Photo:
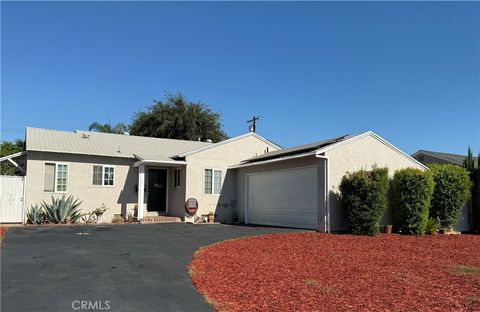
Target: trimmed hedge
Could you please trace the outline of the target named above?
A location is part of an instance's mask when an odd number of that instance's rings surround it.
[[[383,214],[387,207],[388,175],[388,168],[375,168],[370,171],[362,170],[351,173],[347,173],[342,179],[340,186],[341,193],[346,212],[353,234],[360,235],[368,235],[373,236],[379,234],[379,223]]]
[[[424,235],[429,217],[429,209],[432,196],[434,189],[434,184],[432,174],[428,171],[423,171],[419,169],[409,168],[397,170],[394,175],[392,181],[392,199],[396,225],[401,229],[403,233],[418,235]]]
[[[429,166],[433,175],[435,185],[430,210],[430,217],[438,219],[441,227],[451,229],[453,229],[459,217],[462,208],[466,203],[470,195],[470,188],[471,184],[469,175],[466,169],[450,164],[431,164]]]

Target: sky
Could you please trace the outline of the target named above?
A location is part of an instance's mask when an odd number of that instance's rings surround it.
[[[167,92],[184,94],[190,101],[201,101],[222,115],[223,128],[230,137],[248,132],[247,121],[254,115],[261,116],[256,129],[259,134],[285,147],[371,130],[409,154],[422,149],[464,154],[469,144],[477,154],[480,150],[480,2],[474,2],[301,2],[176,2],[1,2],[1,140],[23,139],[25,126],[66,130],[87,129],[92,122],[130,123],[134,113],[148,108],[155,99],[161,100]]]

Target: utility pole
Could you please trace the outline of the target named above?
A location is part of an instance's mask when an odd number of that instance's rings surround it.
[[[254,132],[255,134],[256,130],[256,122],[261,118],[258,116],[253,116],[252,119],[247,121],[247,122],[249,125],[249,130],[250,132]]]

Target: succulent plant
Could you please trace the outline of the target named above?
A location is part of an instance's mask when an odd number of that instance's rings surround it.
[[[81,203],[77,198],[75,201],[72,195],[67,198],[64,194],[61,198],[54,198],[52,195],[52,201],[50,205],[44,201],[42,205],[45,213],[45,220],[49,222],[56,223],[75,223],[78,219],[82,217],[81,210],[79,207]]]
[[[31,224],[39,224],[43,223],[44,219],[44,212],[41,205],[39,208],[38,204],[34,206],[31,206],[30,210],[26,212],[28,213],[26,214],[27,218],[27,222]]]

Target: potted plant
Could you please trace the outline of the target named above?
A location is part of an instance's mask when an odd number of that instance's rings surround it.
[[[386,234],[392,234],[392,225],[383,225],[382,228],[382,232]]]
[[[214,223],[214,216],[215,218],[214,212],[210,211],[208,214],[208,222],[210,223]]]

